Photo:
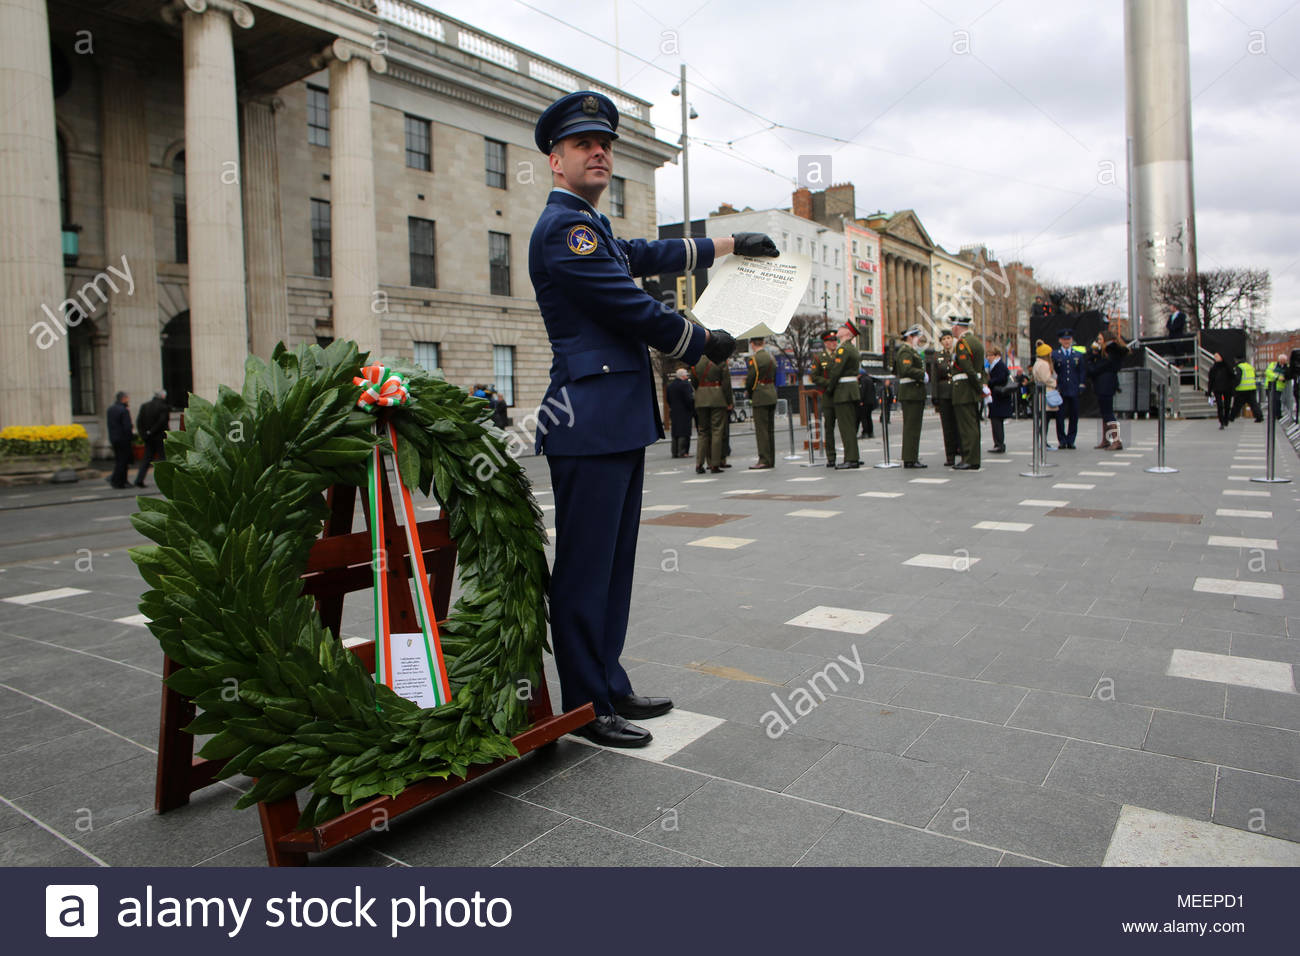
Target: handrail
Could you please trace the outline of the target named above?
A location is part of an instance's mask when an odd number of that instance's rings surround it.
[[[1181,376],[1178,369],[1161,356],[1149,348],[1144,350],[1144,364],[1152,370],[1153,384],[1156,378],[1162,379],[1166,385],[1165,394],[1169,408],[1161,410],[1162,414],[1171,414],[1175,417],[1181,417]]]

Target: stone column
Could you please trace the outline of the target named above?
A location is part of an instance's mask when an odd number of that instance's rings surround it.
[[[255,97],[242,103],[243,127],[244,218],[246,226],[246,265],[248,286],[249,352],[266,360],[278,342],[289,342],[289,318],[283,248],[274,114],[284,106],[279,97]]]
[[[915,311],[914,290],[914,267],[912,261],[903,259],[903,326],[907,327],[919,321]]]
[[[929,315],[928,303],[923,300],[922,293],[921,266],[914,262],[910,265],[911,279],[912,307],[912,321],[922,322],[922,309]]]
[[[330,85],[331,163],[331,268],[333,279],[333,326],[335,338],[355,340],[362,350],[377,353],[381,346],[379,315],[374,309],[375,295],[379,291],[374,188],[374,145],[371,122],[370,72],[386,73],[386,60],[367,49],[337,38],[320,57],[329,64]]]
[[[254,16],[244,4],[227,0],[179,0],[166,9],[183,16],[187,218],[193,383],[194,393],[210,401],[216,400],[218,384],[237,388],[242,384],[248,334],[245,282],[239,136],[231,21],[243,28],[252,27]]]
[[[0,353],[10,365],[9,374],[0,377],[0,426],[64,424],[71,422],[68,355],[60,304],[65,299],[55,118],[51,76],[50,41],[45,0],[8,0],[0,6],[0,147],[0,305]]]
[[[108,295],[109,344],[103,374],[106,395],[122,389],[131,395],[131,407],[136,410],[162,386],[161,356],[146,98],[146,83],[136,63],[110,55],[101,74],[102,178],[105,225],[105,272],[96,284]]]

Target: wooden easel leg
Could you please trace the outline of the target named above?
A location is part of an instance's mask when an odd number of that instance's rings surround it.
[[[192,702],[164,684],[162,690],[158,752],[155,786],[155,810],[160,814],[188,804],[191,791],[190,785],[194,751],[194,737],[181,729],[192,721],[195,715],[195,707]],[[169,657],[164,656],[164,678],[169,677],[180,668]]]
[[[296,797],[290,796],[273,803],[258,803],[258,810],[268,862],[269,866],[308,866],[308,853],[282,850],[277,845],[280,837],[293,832],[297,827],[300,817]]]

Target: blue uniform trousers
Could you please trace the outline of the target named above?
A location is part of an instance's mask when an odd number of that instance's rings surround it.
[[[641,508],[645,450],[640,448],[631,451],[593,456],[548,456],[556,510],[556,547],[550,586],[550,610],[552,643],[566,712],[591,701],[598,716],[615,713],[611,700],[632,694],[631,684],[619,660],[626,637]]]
[[[1057,410],[1056,425],[1056,431],[1059,443],[1063,445],[1074,446],[1077,435],[1079,412],[1079,397],[1061,394],[1062,404]]]

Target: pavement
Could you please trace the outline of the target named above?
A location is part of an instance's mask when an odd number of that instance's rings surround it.
[[[1300,483],[1263,484],[1264,428],[1244,420],[1221,432],[1213,420],[1168,422],[1166,475],[1144,471],[1156,462],[1156,422],[1124,422],[1124,452],[1095,452],[1097,421],[1081,421],[1079,450],[1050,451],[1048,477],[1029,478],[1028,423],[1008,422],[1007,455],[985,454],[980,472],[944,470],[937,419],[927,418],[921,451],[930,469],[832,471],[781,460],[775,470],[751,472],[753,431],[735,427],[733,469],[702,477],[661,443],[649,449],[635,594],[624,660],[638,692],[675,698],[671,714],[644,723],[656,737],[645,751],[608,751],[569,737],[312,862],[319,865],[637,865],[903,866],[1300,865],[1300,703],[1294,672],[1300,657]],[[86,483],[0,491],[0,865],[265,865],[257,813],[232,810],[244,777],[197,792],[188,806],[161,816],[152,811],[161,654],[135,606],[144,586],[125,550],[142,539],[128,526],[136,495]],[[344,636],[369,633],[369,597],[360,593],[345,604]],[[1295,478],[1297,458],[1278,429],[1277,475]],[[548,512],[550,479],[543,460],[524,460]],[[862,446],[869,465],[881,459],[879,438]]]

